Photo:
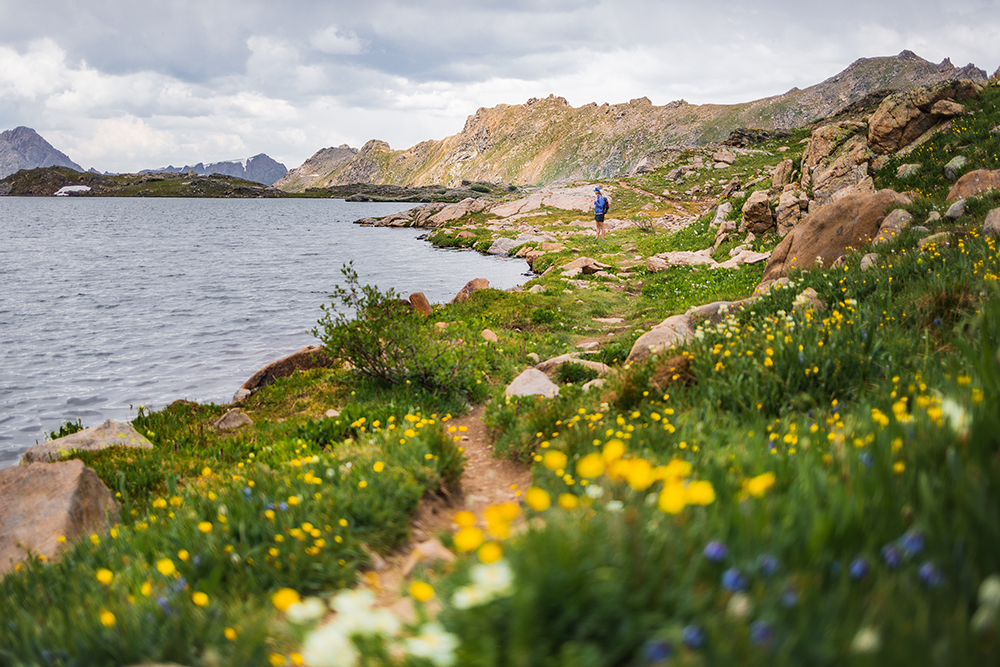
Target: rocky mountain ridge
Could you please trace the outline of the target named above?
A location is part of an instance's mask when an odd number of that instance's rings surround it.
[[[171,165],[162,168],[141,170],[137,173],[184,173],[191,172],[203,176],[208,176],[215,174],[240,178],[266,185],[272,185],[286,175],[288,171],[286,167],[265,154],[262,153],[246,159],[224,161],[206,164],[199,162],[193,166],[175,167]]]
[[[27,127],[22,126],[9,130],[0,132],[0,179],[24,169],[58,166],[71,168],[81,172],[85,170],[63,153],[57,150],[34,130]]]
[[[971,64],[958,69],[947,59],[936,65],[907,50],[895,56],[859,59],[840,73],[816,85],[743,104],[725,105],[696,105],[680,100],[656,107],[646,97],[615,105],[594,103],[574,108],[562,97],[532,98],[522,105],[502,105],[480,109],[468,118],[461,133],[443,139],[422,142],[405,150],[393,150],[385,141],[371,140],[359,150],[344,147],[322,150],[274,185],[290,192],[354,183],[376,183],[413,187],[438,183],[453,184],[463,180],[536,185],[577,178],[609,178],[655,167],[664,153],[724,140],[737,128],[785,129],[802,127],[866,100],[876,104],[893,91],[958,79],[986,82],[987,73]]]

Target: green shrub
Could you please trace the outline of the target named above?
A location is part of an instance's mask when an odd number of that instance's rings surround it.
[[[594,369],[581,364],[571,362],[558,365],[556,372],[556,377],[559,383],[564,384],[583,384],[598,377],[599,373]]]
[[[345,265],[342,270],[347,286],[337,286],[331,298],[331,304],[322,306],[324,314],[311,333],[320,339],[327,350],[350,363],[355,373],[367,379],[389,385],[400,384],[413,385],[444,396],[455,395],[471,397],[476,393],[482,372],[483,358],[479,337],[459,325],[444,332],[435,328],[430,320],[401,303],[399,295],[392,289],[382,293],[376,286],[361,286],[352,265]]]

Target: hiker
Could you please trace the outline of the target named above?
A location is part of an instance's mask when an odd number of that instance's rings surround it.
[[[609,209],[609,200],[603,194],[599,186],[594,189],[596,196],[594,207],[595,215],[596,236],[599,241],[607,234],[604,226],[605,215]]]

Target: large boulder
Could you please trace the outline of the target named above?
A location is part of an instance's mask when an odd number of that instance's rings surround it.
[[[57,461],[62,453],[67,453],[74,450],[96,451],[115,446],[149,449],[153,447],[152,443],[142,435],[129,423],[109,419],[100,425],[82,430],[70,435],[33,446],[23,453],[22,463]]]
[[[760,286],[764,286],[786,275],[791,268],[809,269],[819,264],[825,267],[830,266],[850,248],[859,248],[872,240],[877,233],[890,208],[907,204],[910,200],[904,196],[891,190],[882,190],[876,193],[855,192],[821,206],[792,230],[775,248],[764,272]]]
[[[424,294],[420,292],[412,293],[408,298],[412,308],[416,312],[424,316],[428,316],[433,312],[430,303]]]
[[[802,188],[807,189],[812,188],[813,198],[822,203],[831,199],[834,193],[851,186],[858,186],[871,180],[868,174],[869,162],[874,157],[869,148],[865,132],[867,126],[863,123],[852,121],[844,121],[823,126],[814,130],[803,156],[802,167]]]
[[[963,175],[950,189],[948,196],[949,201],[966,198],[992,190],[1000,189],[1000,170],[974,170]]]
[[[881,154],[890,154],[908,146],[941,121],[961,113],[963,108],[954,100],[963,100],[978,94],[983,86],[968,80],[955,80],[942,85],[930,86],[919,86],[906,91],[893,94],[885,98],[869,121],[868,143],[872,150]]]
[[[307,346],[260,369],[245,382],[237,393],[237,397],[246,397],[264,387],[274,383],[279,378],[291,376],[296,371],[330,367],[334,362],[333,358],[326,354],[321,346]]]
[[[772,187],[779,188],[779,189],[791,183],[791,177],[793,169],[793,161],[790,159],[785,159],[776,166],[773,176],[772,183]]]
[[[475,291],[489,288],[489,282],[487,279],[477,278],[468,282],[456,295],[451,301],[451,303],[462,303],[468,300],[472,293]]]
[[[995,238],[1000,238],[1000,208],[993,208],[987,215],[984,221],[983,230],[983,235]]]
[[[486,204],[480,200],[472,198],[467,198],[459,202],[447,205],[438,212],[428,218],[428,222],[434,226],[460,218],[473,213],[477,213],[482,211],[486,208]]]
[[[103,532],[120,518],[120,508],[113,496],[94,471],[88,468],[79,459],[54,463],[32,463],[0,470],[0,577],[25,557],[24,548],[50,559],[58,558],[61,545],[59,538],[64,537],[67,542],[72,542],[85,535]]]
[[[651,330],[639,337],[634,344],[626,360],[627,363],[635,363],[643,361],[653,354],[690,342],[694,334],[690,316],[684,314],[669,317]]]
[[[505,391],[505,396],[519,396],[538,395],[546,397],[553,397],[559,394],[559,387],[551,381],[546,374],[535,368],[529,368],[524,371],[508,385]]]
[[[584,256],[576,259],[562,267],[562,276],[567,277],[574,277],[580,274],[592,275],[612,267],[599,262],[591,258]]]
[[[775,224],[774,217],[770,207],[769,199],[767,191],[755,191],[747,200],[742,207],[742,211],[747,229],[751,232],[758,235],[767,232],[774,228]]]

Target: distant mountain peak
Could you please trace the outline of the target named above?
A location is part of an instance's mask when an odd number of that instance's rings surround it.
[[[252,157],[208,163],[198,162],[197,164],[178,167],[171,165],[162,168],[152,169],[143,169],[139,173],[161,172],[168,173],[180,173],[192,171],[200,175],[210,175],[214,173],[237,177],[271,186],[289,172],[285,166],[262,152]]]
[[[20,126],[13,129],[0,132],[0,179],[21,170],[42,167],[60,166],[70,168],[80,172],[85,171],[82,167],[73,161],[66,155],[56,149],[32,128]]]

